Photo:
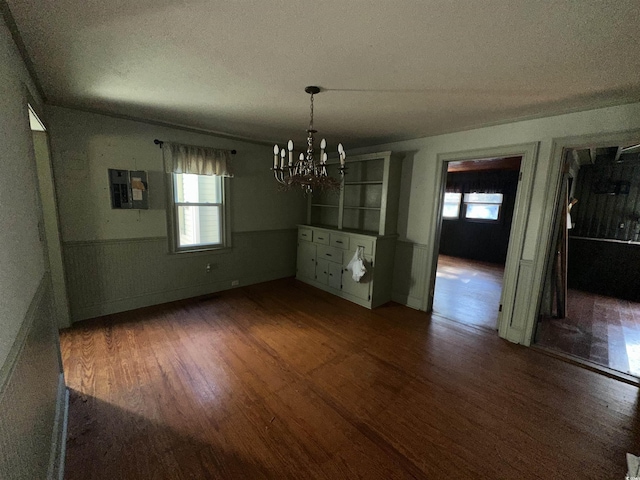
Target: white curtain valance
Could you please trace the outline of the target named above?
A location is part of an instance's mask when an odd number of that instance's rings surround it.
[[[163,142],[162,147],[166,173],[180,173],[204,175],[213,175],[229,177],[233,177],[231,170],[231,151],[227,150],[165,142]]]

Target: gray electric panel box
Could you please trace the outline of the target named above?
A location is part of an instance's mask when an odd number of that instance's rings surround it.
[[[109,169],[109,180],[112,208],[117,209],[149,209],[147,172],[143,171],[133,171],[117,169]]]

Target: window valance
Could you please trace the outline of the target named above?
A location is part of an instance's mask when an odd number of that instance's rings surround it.
[[[179,173],[233,177],[231,166],[231,150],[220,149],[166,142],[162,142],[162,149],[166,173]]]

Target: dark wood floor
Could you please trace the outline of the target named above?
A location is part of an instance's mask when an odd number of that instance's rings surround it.
[[[444,255],[439,255],[438,259],[433,308],[434,312],[447,318],[467,324],[487,328],[496,332],[504,269],[502,265],[465,259]]]
[[[537,327],[536,344],[593,362],[618,371],[640,377],[640,303],[569,289],[567,300],[567,317],[563,319],[542,317]]]
[[[493,333],[392,304],[370,311],[290,279],[231,290],[201,301],[171,304],[83,322],[61,334],[65,374],[71,393],[66,479],[121,479],[252,478],[480,479],[624,479],[626,451],[638,453],[640,442],[638,388],[505,341]]]

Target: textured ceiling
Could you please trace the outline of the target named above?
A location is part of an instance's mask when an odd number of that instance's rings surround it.
[[[167,122],[268,141],[303,140],[310,110],[305,85],[320,85],[324,90],[315,99],[315,126],[331,143],[341,139],[347,147],[432,135],[514,120],[640,100],[640,2],[636,0],[493,0],[469,1],[433,0],[305,1],[73,0],[7,0],[48,102]]]

